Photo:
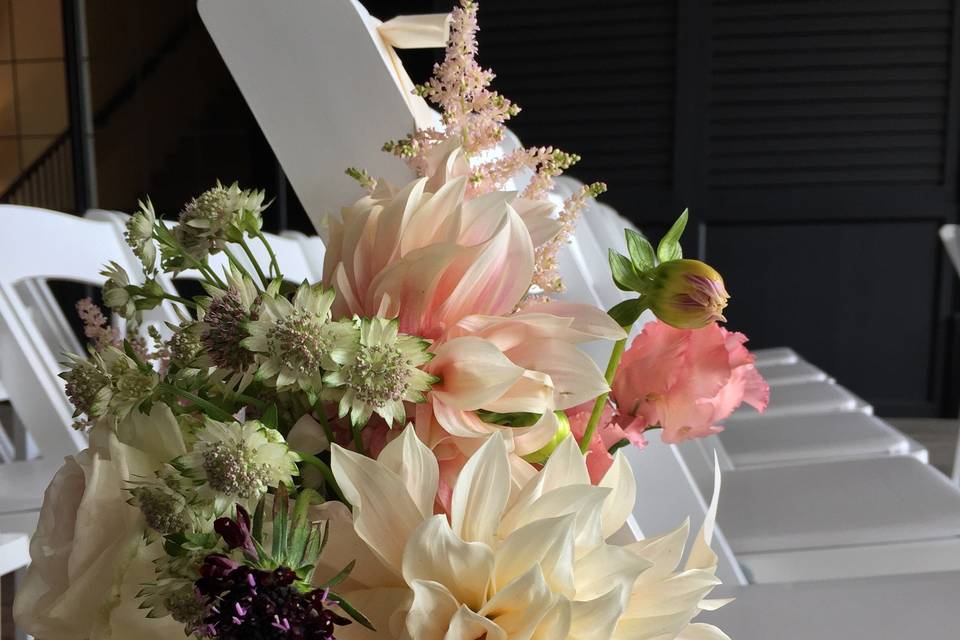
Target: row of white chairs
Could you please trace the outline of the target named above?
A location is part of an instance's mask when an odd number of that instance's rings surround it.
[[[957,614],[946,596],[960,587],[960,490],[927,463],[926,450],[872,414],[872,408],[821,371],[780,348],[771,359],[759,351],[758,368],[771,378],[771,406],[763,416],[744,409],[725,422],[726,430],[719,435],[678,446],[653,443],[644,451],[628,451],[640,486],[670,489],[640,493],[635,513],[637,526],[645,532],[662,531],[686,512],[704,512],[712,489],[714,450],[724,471],[716,540],[721,556],[720,572],[738,603],[711,615],[731,636],[748,639],[825,637],[901,638],[905,629],[942,629],[947,620],[956,624]],[[595,204],[586,212],[576,232],[576,245],[561,263],[572,298],[611,305],[625,298],[607,274],[604,245],[625,249],[618,235],[628,223],[610,209]],[[888,615],[877,597],[898,592],[898,610],[918,606],[904,619]],[[564,187],[568,193],[580,186],[569,180]]]

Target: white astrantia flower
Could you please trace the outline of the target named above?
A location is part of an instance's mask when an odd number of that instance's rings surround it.
[[[107,278],[102,288],[102,293],[104,304],[123,318],[128,319],[133,318],[136,312],[136,305],[128,289],[131,283],[129,277],[124,268],[115,262],[111,262],[100,274]]]
[[[677,571],[687,534],[687,524],[667,535],[622,546],[607,542],[623,525],[634,505],[637,487],[626,459],[620,453],[599,486],[591,486],[583,456],[571,437],[563,441],[540,472],[508,455],[507,439],[501,431],[491,436],[464,467],[454,486],[449,514],[433,515],[439,476],[437,459],[409,426],[401,437],[390,442],[376,461],[334,445],[331,466],[344,494],[353,506],[353,529],[372,554],[359,561],[345,597],[377,615],[377,634],[350,627],[342,635],[345,640],[368,638],[471,640],[476,638],[605,640],[698,638],[720,640],[727,637],[711,625],[691,625],[690,620],[702,610],[720,606],[703,598],[718,584],[715,555],[710,549],[715,504],[712,508],[682,570]],[[346,529],[333,518],[338,509],[326,507],[338,544],[364,545],[343,540]]]
[[[154,228],[156,224],[156,216],[153,204],[150,199],[146,197],[146,201],[138,201],[139,210],[131,216],[126,223],[124,237],[133,252],[140,260],[145,271],[150,272],[155,270],[157,249],[153,239]]]
[[[334,292],[320,286],[303,283],[298,289],[292,302],[281,296],[265,296],[257,319],[247,323],[248,336],[241,344],[256,355],[258,365],[256,379],[272,384],[281,390],[292,387],[297,387],[307,392],[319,393],[323,385],[323,372],[335,368],[337,360],[344,361],[356,340],[356,329],[351,322],[330,322],[330,309],[335,296]]]
[[[196,441],[191,452],[175,460],[172,464],[195,483],[197,496],[202,499],[212,500],[215,513],[222,514],[239,502],[247,506],[252,505],[271,488],[282,484],[291,485],[293,476],[298,474],[299,455],[289,449],[281,434],[257,421],[249,421],[242,423],[225,423],[206,418],[203,427],[195,435]]]
[[[95,357],[109,378],[111,384],[100,392],[98,402],[106,405],[114,416],[121,420],[125,418],[137,407],[152,396],[160,381],[159,375],[152,369],[135,361],[117,347],[107,346]]]
[[[327,385],[337,388],[339,398],[339,415],[343,417],[349,413],[351,422],[356,425],[364,425],[375,411],[389,424],[403,422],[405,415],[404,402],[421,402],[437,378],[419,368],[433,358],[427,350],[430,343],[422,338],[398,333],[398,321],[375,317],[361,321],[359,338],[348,358],[323,377]]]

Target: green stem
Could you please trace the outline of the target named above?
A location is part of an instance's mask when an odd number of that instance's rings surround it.
[[[351,431],[353,435],[353,440],[356,451],[364,456],[368,455],[363,444],[361,435],[362,427],[361,425],[356,425],[351,420]]]
[[[267,407],[266,403],[258,399],[245,394],[239,393],[234,393],[233,396],[242,401],[248,404],[253,406],[262,411]]]
[[[254,281],[254,278],[230,250],[228,247],[223,247],[223,251],[233,266],[252,282]]]
[[[588,423],[584,432],[583,438],[580,444],[581,452],[585,454],[588,451],[590,442],[598,425],[603,412],[604,407],[609,396],[609,392],[606,392],[597,397]],[[605,374],[605,379],[608,386],[612,385],[613,379],[625,348],[626,342],[626,337],[615,343]],[[625,331],[629,331],[629,327],[625,327]]]
[[[197,395],[169,384],[164,383],[158,386],[162,389],[168,391],[182,398],[191,402],[204,410],[213,418],[223,422],[232,422],[235,420],[233,416],[225,410],[209,401]]]
[[[318,410],[314,413],[317,417],[318,421],[322,427],[329,443],[331,447],[334,441],[334,436],[326,415],[325,408],[321,405]]]
[[[256,235],[266,249],[271,259],[271,274],[275,277],[280,278],[282,275],[275,253],[262,231],[257,231]]]
[[[163,298],[180,303],[190,308],[197,308],[198,305],[194,302],[186,298],[168,293],[164,293]]]
[[[334,492],[339,500],[350,508],[350,504],[345,498],[338,484],[330,467],[319,458],[317,456],[297,451],[303,461],[311,466],[318,469],[323,476],[326,482]]]
[[[259,278],[264,288],[266,289],[269,283],[269,282],[251,249],[245,239],[246,238],[241,238],[240,245],[246,254],[251,263],[254,267]]]

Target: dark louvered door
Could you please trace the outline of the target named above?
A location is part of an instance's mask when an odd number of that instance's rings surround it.
[[[941,290],[946,276],[936,232],[940,224],[955,217],[956,152],[953,47],[955,39],[953,3],[947,0],[873,0],[869,2],[781,2],[717,0],[704,7],[710,58],[704,77],[703,204],[707,256],[727,275],[736,298],[730,313],[731,324],[747,331],[757,343],[787,342],[889,414],[937,413],[941,400],[948,301]]]
[[[706,255],[725,275],[734,297],[729,324],[750,334],[756,346],[790,345],[888,414],[934,414],[943,411],[948,367],[957,365],[947,354],[953,283],[935,234],[940,223],[956,219],[957,3],[949,0],[817,0],[532,1],[482,0],[481,62],[498,70],[497,87],[527,109],[512,125],[526,143],[557,145],[585,156],[573,174],[585,181],[605,178],[611,188],[605,200],[654,235],[684,206],[690,206],[699,233],[689,234],[689,249]]]

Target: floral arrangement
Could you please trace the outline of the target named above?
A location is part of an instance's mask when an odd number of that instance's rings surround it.
[[[768,392],[738,334],[717,326],[728,297],[721,276],[704,263],[682,258],[679,244],[685,213],[655,249],[642,235],[627,230],[628,256],[610,253],[615,284],[636,296],[608,311],[550,298],[562,288],[555,259],[589,198],[603,192],[603,184],[589,185],[558,208],[547,198],[553,179],[579,158],[553,148],[532,148],[489,159],[517,107],[488,87],[494,75],[476,63],[477,4],[465,0],[453,11],[446,57],[418,93],[442,109],[443,130],[421,130],[384,146],[415,168],[420,178],[398,187],[349,168],[369,193],[328,220],[323,281],[287,283],[261,228],[265,193],[218,185],[186,204],[174,225],[158,219],[148,199],[130,219],[126,239],[144,268],[137,283],[117,265],[107,267],[104,303],[127,323],[124,337],[89,300],[78,305],[91,342],[88,357],[72,356],[63,377],[81,429],[89,431],[89,448],[67,459],[49,487],[31,547],[32,563],[15,603],[16,618],[28,632],[46,640],[124,638],[725,638],[720,629],[691,621],[700,611],[724,604],[706,598],[718,582],[710,544],[715,504],[681,567],[687,524],[667,534],[622,545],[613,542],[634,508],[637,487],[621,446],[644,446],[647,431],[659,428],[666,443],[707,435],[744,400],[763,410]],[[198,270],[206,295],[187,299],[163,286],[165,276]],[[170,301],[180,306],[181,322],[140,332],[142,313]],[[605,374],[577,345],[597,339],[615,343]],[[626,349],[628,332],[646,309],[658,315]],[[260,265],[250,246],[262,242],[272,260]],[[208,258],[224,253],[230,266],[218,274]],[[520,193],[505,188],[527,175]]]

